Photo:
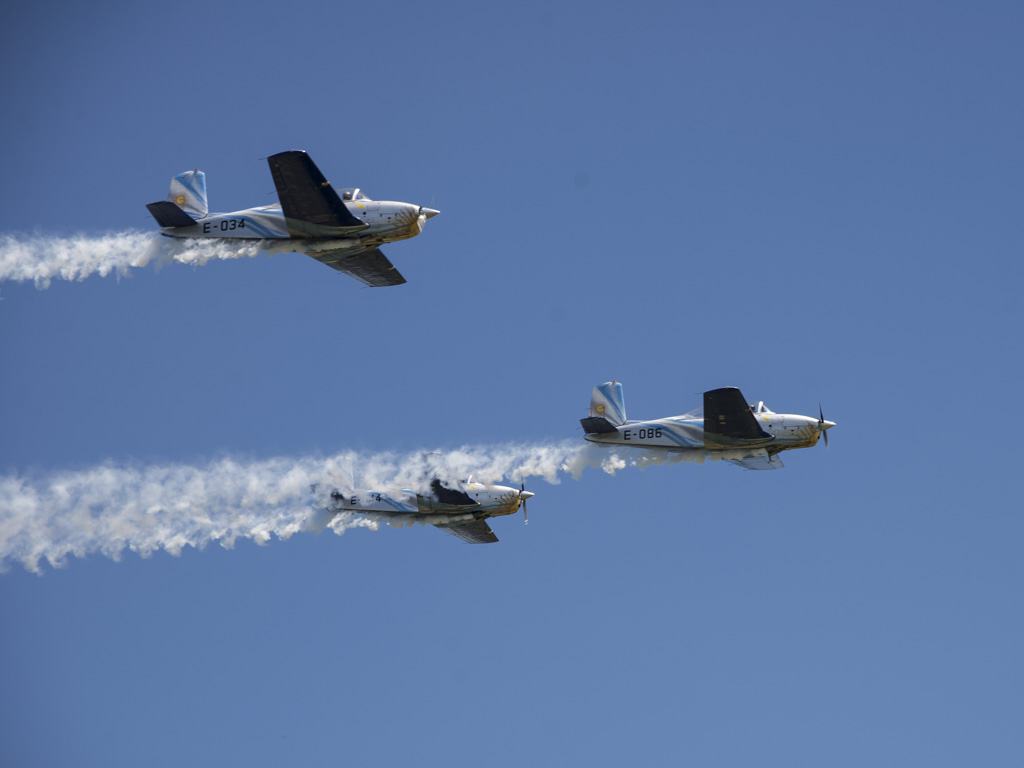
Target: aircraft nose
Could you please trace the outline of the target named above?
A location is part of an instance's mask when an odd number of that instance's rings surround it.
[[[440,211],[434,209],[420,206],[420,214],[424,216],[429,219],[439,214]]]

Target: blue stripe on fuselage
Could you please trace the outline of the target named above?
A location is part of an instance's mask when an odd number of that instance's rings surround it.
[[[703,421],[699,422],[685,422],[680,425],[680,432],[676,433],[673,429],[666,425],[662,427],[663,435],[667,437],[682,447],[698,447],[703,445],[703,439],[696,443],[693,437],[688,436],[682,428],[683,425],[696,427],[699,425],[700,429],[703,430]]]

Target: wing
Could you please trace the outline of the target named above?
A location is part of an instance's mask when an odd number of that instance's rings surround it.
[[[309,156],[304,151],[289,151],[270,156],[268,161],[284,216],[289,220],[289,230],[295,229],[296,233],[311,234],[306,227],[296,227],[292,222],[303,222],[328,227],[363,227],[367,226],[351,213]]]
[[[359,248],[306,252],[309,256],[334,269],[347,274],[371,287],[383,287],[403,284],[407,281],[379,249],[364,250]]]
[[[761,428],[738,388],[730,387],[704,392],[704,422],[705,442],[712,442],[723,445],[740,445],[751,442],[758,442],[771,439],[772,435]]]
[[[441,483],[440,479],[435,477],[431,483],[431,489],[438,502],[453,506],[470,506],[474,507],[478,505],[470,496],[463,491],[449,488]]]
[[[468,522],[451,524],[435,524],[435,526],[469,543],[495,543],[499,540],[485,520],[476,520]]]
[[[773,456],[766,452],[741,459],[727,459],[729,462],[748,470],[766,470],[779,469],[785,467],[777,454]]]

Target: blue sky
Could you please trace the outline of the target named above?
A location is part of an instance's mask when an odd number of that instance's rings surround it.
[[[125,276],[0,284],[0,477],[37,486],[70,471],[330,459],[579,439],[592,385],[620,379],[631,418],[684,413],[711,387],[735,386],[779,412],[816,413],[837,422],[830,446],[785,454],[786,469],[766,474],[708,462],[529,480],[531,517],[494,520],[499,545],[471,547],[430,528],[359,530],[152,553],[88,554],[31,574],[15,559],[0,576],[0,755],[8,765],[341,762],[382,765],[662,764],[685,761],[707,765],[1020,765],[1022,701],[1021,506],[1015,485],[1021,348],[1022,11],[1015,3],[715,3],[649,4],[291,3],[68,6],[45,2],[4,9],[0,129],[6,151],[0,227],[4,245],[156,228],[143,205],[164,198],[170,176],[196,166],[206,172],[212,210],[234,210],[275,200],[266,155],[305,148],[334,185],[441,209],[420,237],[385,248],[409,284],[373,291],[298,254],[135,269]]]

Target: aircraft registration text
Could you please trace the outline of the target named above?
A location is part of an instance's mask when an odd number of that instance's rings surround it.
[[[222,219],[218,222],[204,222],[202,230],[204,234],[208,234],[214,231],[219,231],[223,232],[245,228],[245,219]]]

